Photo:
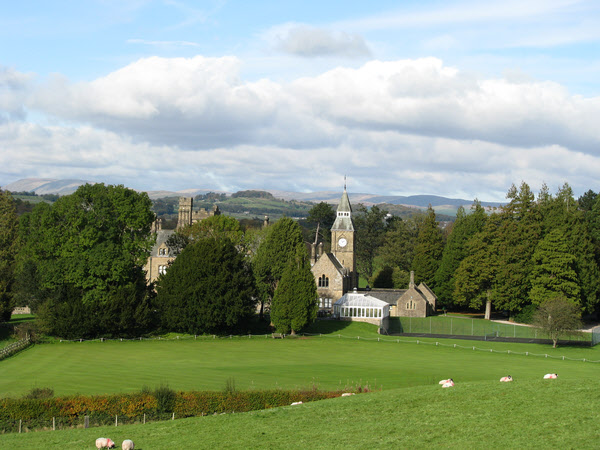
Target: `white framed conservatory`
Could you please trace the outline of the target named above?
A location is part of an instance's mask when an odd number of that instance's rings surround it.
[[[361,294],[354,292],[352,293],[347,293],[334,303],[333,310],[334,317],[344,320],[353,320],[373,322],[373,323],[381,321],[384,317],[389,317],[390,305],[386,302],[378,299],[367,294]]]

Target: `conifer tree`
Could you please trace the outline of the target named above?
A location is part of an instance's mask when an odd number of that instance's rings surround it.
[[[316,284],[305,254],[299,252],[295,258],[289,260],[288,264],[275,291],[271,307],[271,320],[278,332],[294,334],[316,319],[318,308]]]
[[[429,286],[434,287],[434,280],[435,274],[440,264],[444,246],[442,234],[438,226],[433,208],[429,205],[425,218],[419,225],[412,268],[414,271],[417,282],[423,282]]]
[[[18,224],[15,206],[14,202],[10,193],[0,190],[0,322],[10,320],[13,305],[14,262],[17,246],[17,228]]]

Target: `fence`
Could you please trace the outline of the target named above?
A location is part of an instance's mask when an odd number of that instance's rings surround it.
[[[533,340],[538,339],[548,339],[547,335],[537,328],[523,325],[509,324],[477,319],[443,316],[431,316],[424,318],[413,318],[407,317],[391,318],[389,323],[388,334],[399,334],[403,333],[444,336],[471,336],[485,339],[489,337]],[[600,342],[600,326],[596,333],[574,332],[561,336],[561,341],[579,342],[585,345],[594,345]]]
[[[25,337],[27,338],[22,339],[11,344],[1,349],[0,350],[0,360],[4,359],[26,348],[31,344],[31,340],[29,336]]]

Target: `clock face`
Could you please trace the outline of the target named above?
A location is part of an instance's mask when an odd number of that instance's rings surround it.
[[[339,246],[341,247],[345,247],[347,244],[347,240],[344,238],[340,238],[338,242]]]

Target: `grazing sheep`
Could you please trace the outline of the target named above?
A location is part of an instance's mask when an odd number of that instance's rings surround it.
[[[342,393],[343,394],[340,396],[345,397],[351,396],[356,394],[354,393]]]
[[[450,379],[445,379],[440,381],[439,384],[442,385],[449,383],[454,384],[453,379],[449,378]]]
[[[510,376],[507,376],[500,378],[500,382],[509,382],[513,381],[512,376],[508,375]]]
[[[129,439],[127,439],[123,441],[121,446],[122,450],[134,450],[135,446],[133,441]]]
[[[558,375],[555,373],[551,373],[544,375],[543,379],[554,379],[558,378]]]
[[[109,438],[99,438],[97,439],[96,440],[96,447],[97,449],[106,448],[114,448],[115,446],[114,442]]]
[[[291,404],[292,406],[295,405],[299,405],[303,403],[302,401],[297,401],[299,402],[294,402]]]

